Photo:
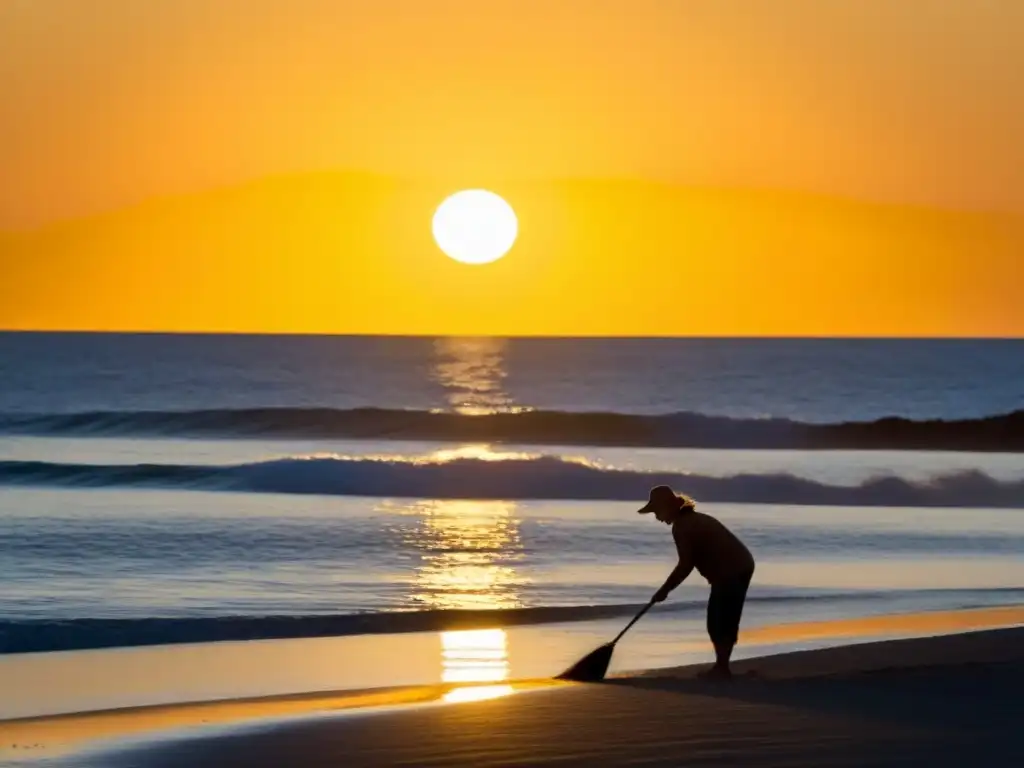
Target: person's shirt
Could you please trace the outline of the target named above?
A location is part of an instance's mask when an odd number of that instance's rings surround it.
[[[690,563],[711,585],[747,576],[754,570],[754,559],[747,547],[727,527],[714,517],[695,511],[684,513],[672,526],[673,537],[682,563]]]

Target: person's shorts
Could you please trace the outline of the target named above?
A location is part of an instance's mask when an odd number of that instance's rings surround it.
[[[713,643],[717,645],[736,645],[739,628],[746,596],[753,575],[752,571],[736,579],[712,585],[707,610],[707,631]]]

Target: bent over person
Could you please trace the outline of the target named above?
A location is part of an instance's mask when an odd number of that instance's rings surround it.
[[[707,630],[715,651],[715,666],[703,675],[711,677],[731,678],[730,659],[738,638],[738,632],[747,592],[755,567],[753,556],[740,539],[715,517],[696,511],[696,503],[687,496],[675,493],[670,487],[662,485],[651,489],[648,503],[639,510],[640,514],[653,513],[658,521],[670,525],[680,561],[652,598],[652,602],[661,602],[686,579],[694,568],[709,582],[711,588],[707,609]]]

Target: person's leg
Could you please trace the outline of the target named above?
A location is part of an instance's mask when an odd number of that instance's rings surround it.
[[[748,589],[753,574],[751,573],[728,585],[722,604],[722,617],[720,635],[720,641],[722,648],[720,658],[725,671],[729,671],[729,664],[734,648],[738,641],[739,629]]]
[[[716,662],[711,672],[714,676],[731,677],[730,660],[738,638],[738,632],[746,595],[752,575],[751,574],[734,582],[712,586],[708,607],[708,632],[715,650]]]
[[[707,608],[707,628],[708,634],[714,648],[716,660],[713,668],[705,674],[712,676],[729,676],[729,660],[732,650],[725,631],[725,623],[727,595],[728,589],[723,585],[712,585]]]

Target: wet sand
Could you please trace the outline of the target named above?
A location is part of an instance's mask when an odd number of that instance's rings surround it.
[[[444,699],[471,699],[447,686],[328,696],[323,694],[0,722],[7,759],[32,756],[31,744],[52,744],[60,728],[72,742],[76,735],[125,735],[152,727],[193,726],[101,752],[76,753],[74,765],[149,768],[168,766],[366,766],[399,765],[440,766],[604,765],[789,766],[1012,766],[1024,764],[1024,741],[1018,733],[1024,713],[1024,627],[923,638],[875,642],[738,661],[737,672],[757,670],[758,676],[718,684],[693,679],[698,668],[686,667],[615,678],[599,685],[491,685],[478,690],[490,700],[444,703]]]
[[[6,720],[113,709],[130,709],[187,702],[267,700],[271,697],[340,696],[339,692],[432,686],[450,684],[548,678],[559,673],[585,653],[617,634],[627,618],[618,619],[571,624],[404,634],[190,644],[48,653],[0,655],[0,727]],[[779,623],[752,615],[742,632],[737,659],[874,640],[944,634],[1024,624],[1024,605],[978,609],[838,618],[829,620]],[[649,615],[633,629],[614,654],[611,670],[617,674],[706,662],[712,655],[701,616],[681,621],[669,613]]]

